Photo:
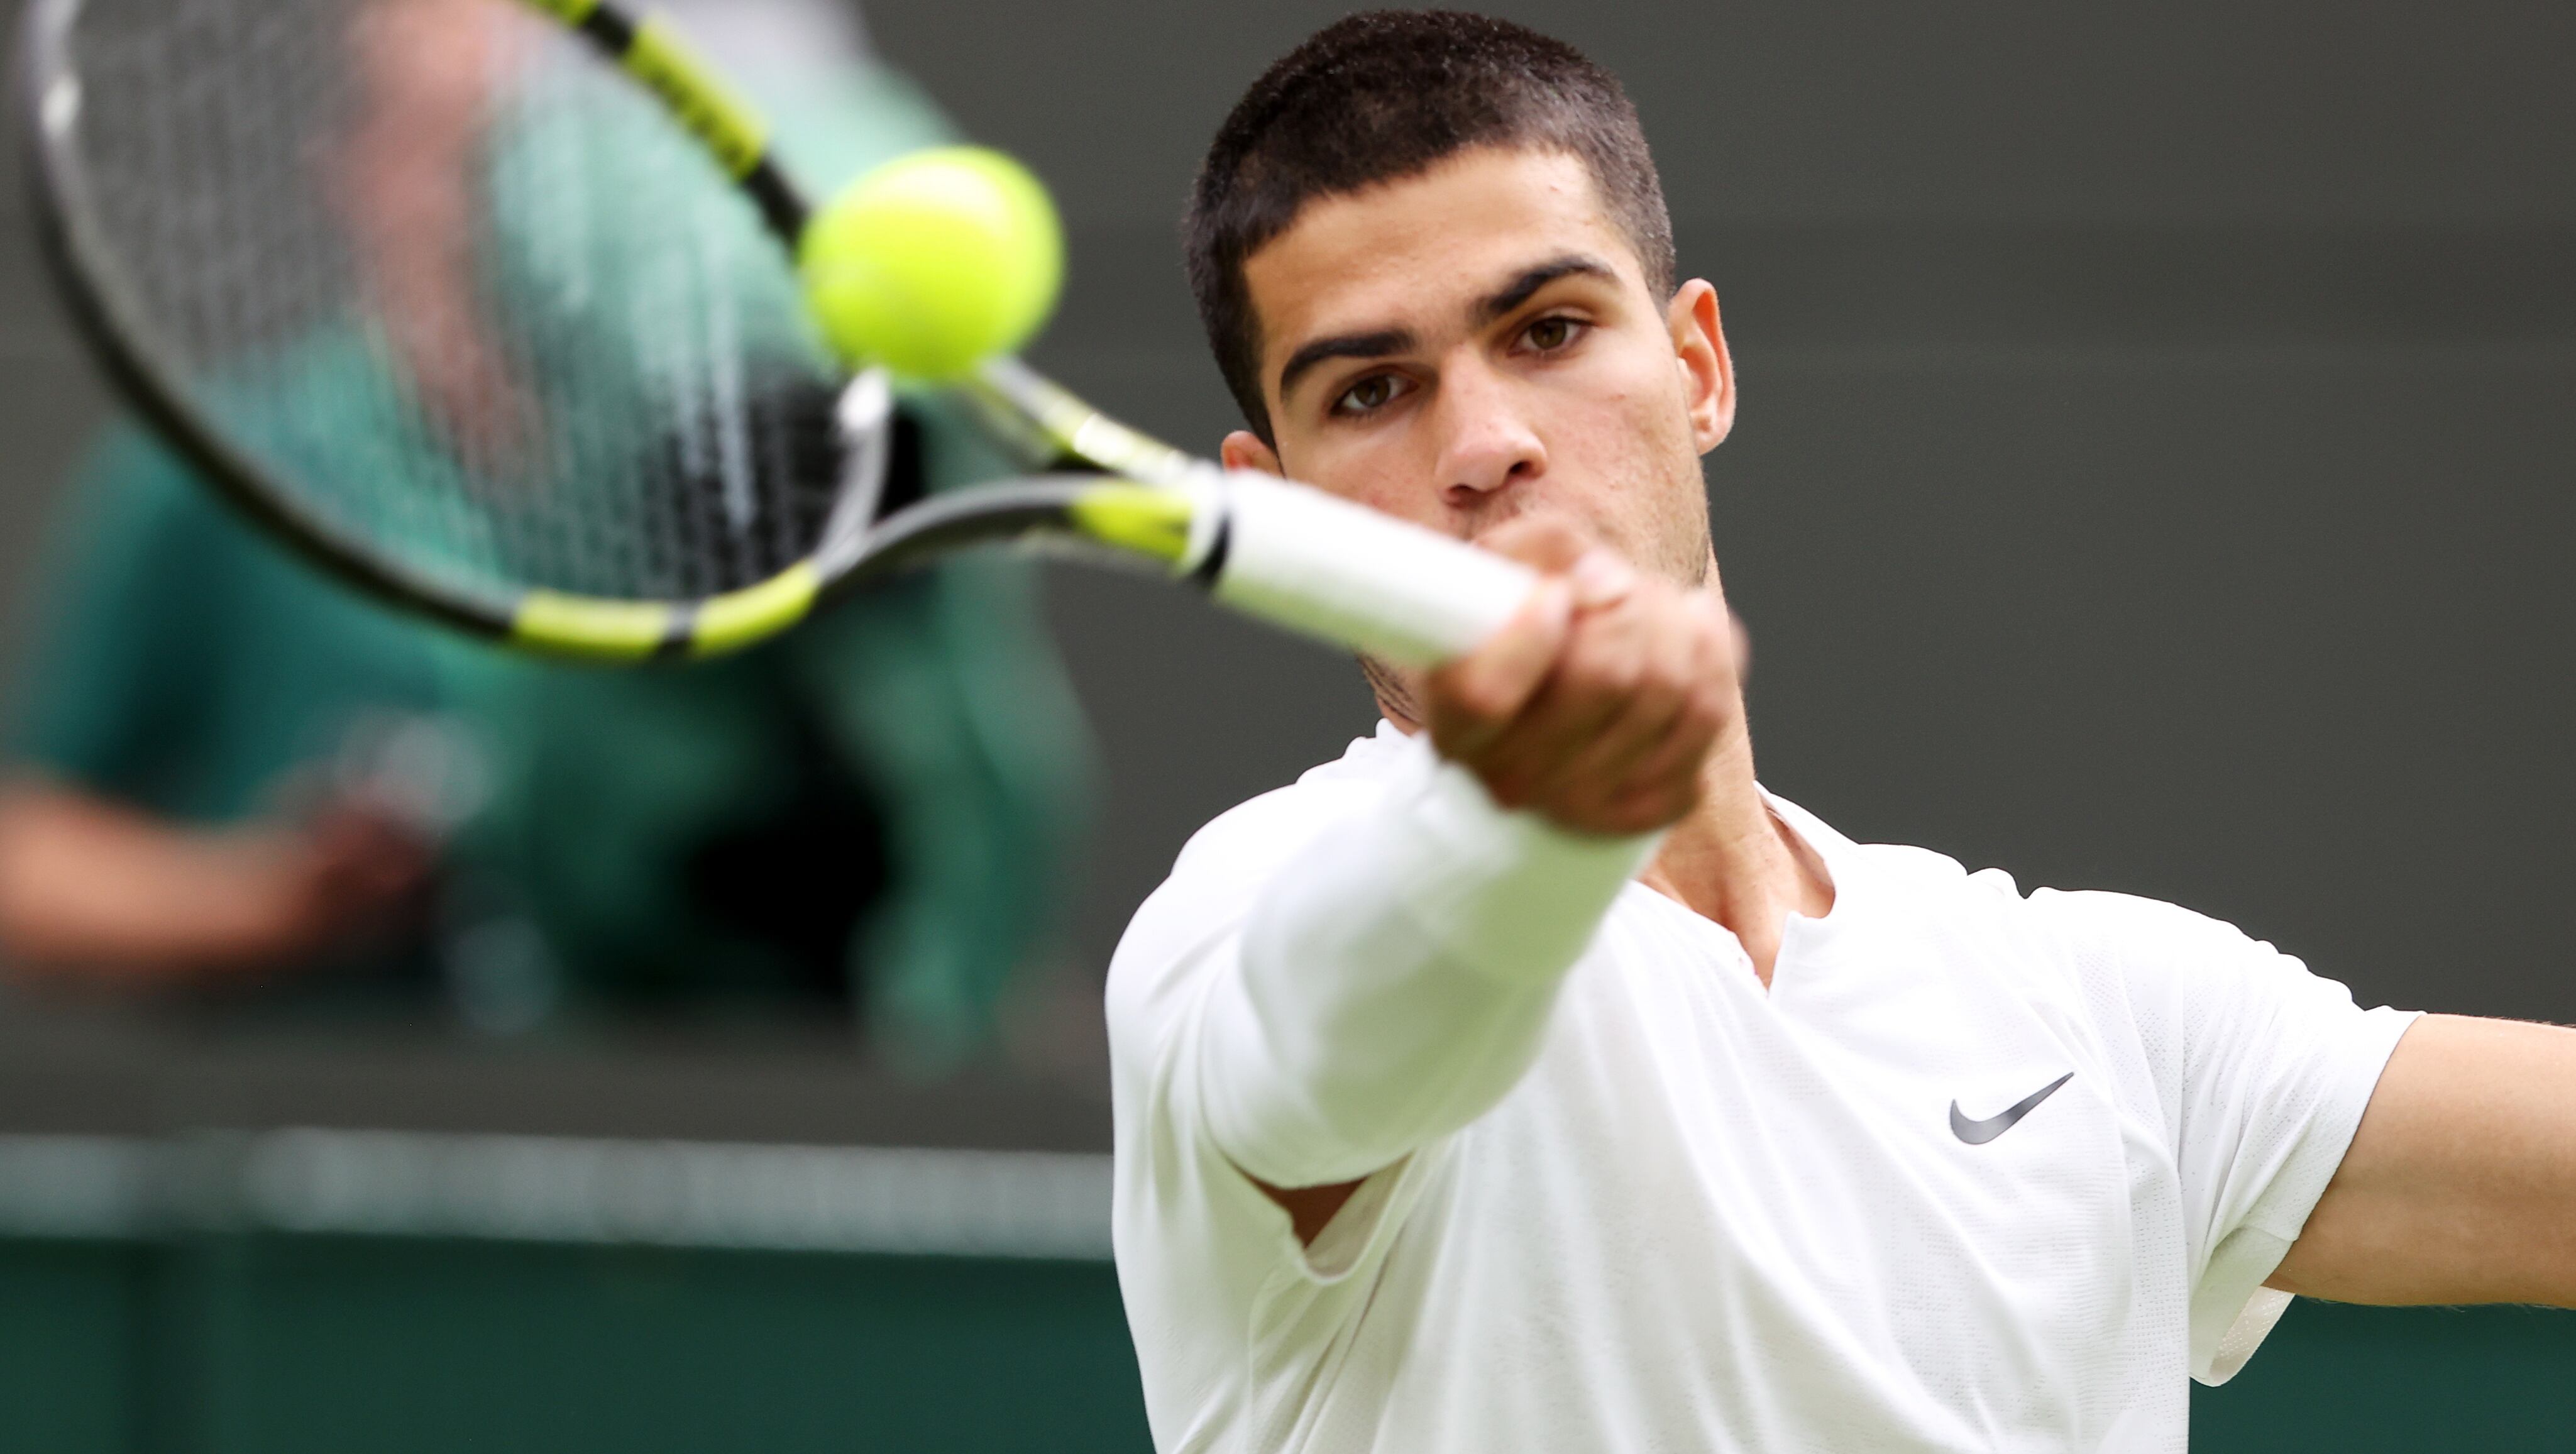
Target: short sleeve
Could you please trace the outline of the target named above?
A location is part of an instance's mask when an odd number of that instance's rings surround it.
[[[2361,1010],[2343,984],[2311,973],[2302,962],[2221,922],[2164,904],[2110,894],[2064,894],[2042,890],[2031,901],[2066,929],[2080,957],[2115,975],[2122,986],[2162,1105],[2179,1188],[2190,1272],[2190,1372],[2203,1383],[2222,1383],[2242,1367],[2286,1309],[2289,1296],[2264,1287],[2338,1169],[2390,1055],[2416,1015],[2391,1009]]]
[[[201,614],[164,609],[185,567],[194,496],[174,461],[131,429],[119,428],[99,448],[76,480],[49,541],[48,569],[32,603],[33,641],[13,684],[9,746],[13,758],[48,775],[121,796],[144,791],[155,769],[153,744],[173,737],[200,694],[193,685],[207,658],[187,637]]]

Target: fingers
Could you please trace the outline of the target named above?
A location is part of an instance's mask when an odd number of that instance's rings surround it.
[[[1649,730],[1664,705],[1655,667],[1660,645],[1656,601],[1633,590],[1609,605],[1578,613],[1579,624],[1507,740],[1499,741],[1484,763],[1489,787],[1507,807],[1545,800],[1568,790],[1582,771],[1634,755],[1637,734]],[[1580,599],[1585,587],[1570,582]]]
[[[1604,548],[1595,547],[1585,551],[1576,561],[1568,576],[1578,609],[1585,611],[1604,611],[1618,606],[1630,599],[1638,584],[1638,577],[1632,568],[1614,553]]]
[[[432,871],[433,851],[416,835],[381,815],[344,807],[328,812],[306,827],[305,844],[309,892],[325,906],[365,914],[388,900],[401,898],[420,886]]]
[[[1551,511],[1536,511],[1512,519],[1476,537],[1473,543],[1544,573],[1566,575],[1586,552],[1596,547],[1593,537],[1571,517]]]
[[[1677,822],[1700,802],[1707,758],[1741,716],[1736,628],[1716,592],[1687,592],[1641,576],[1620,559],[1546,520],[1531,520],[1504,542],[1524,560],[1563,563],[1542,610],[1538,596],[1506,632],[1465,660],[1430,676],[1427,700],[1434,741],[1444,755],[1474,770],[1500,805],[1535,810],[1577,830],[1625,834],[1649,831]]]
[[[1740,722],[1736,694],[1722,675],[1710,673],[1687,694],[1659,738],[1602,797],[1600,811],[1609,832],[1643,832],[1678,821],[1697,807],[1708,784],[1701,767],[1725,739],[1728,729]]]
[[[1520,798],[1523,780],[1559,761],[1619,713],[1622,703],[1600,692],[1568,696],[1548,683],[1564,674],[1565,643],[1575,621],[1586,621],[1587,656],[1599,661],[1608,675],[1628,674],[1627,662],[1645,649],[1637,624],[1617,611],[1639,591],[1640,579],[1629,565],[1559,517],[1535,516],[1517,520],[1493,534],[1526,561],[1565,571],[1549,577],[1515,624],[1468,658],[1432,675],[1429,685],[1433,739],[1445,754],[1460,760],[1478,756],[1490,783],[1508,804]],[[1510,732],[1515,720],[1535,715],[1539,726]],[[1542,705],[1541,693],[1549,693],[1556,705]]]
[[[1625,835],[1660,829],[1687,815],[1701,800],[1707,760],[1741,716],[1739,631],[1715,590],[1693,593],[1642,575],[1567,516],[1541,512],[1516,518],[1479,537],[1476,543],[1541,572],[1543,583],[1507,626],[1473,653],[1426,676],[1424,721],[1442,755],[1473,770],[1500,805],[1530,809],[1578,831]]]
[[[1482,753],[1516,718],[1556,665],[1574,616],[1573,592],[1565,580],[1546,575],[1508,623],[1474,652],[1432,673],[1429,679],[1429,729],[1443,754],[1461,760]]]
[[[1569,758],[1562,770],[1568,778],[1599,782],[1606,797],[1616,795],[1640,774],[1655,769],[1670,771],[1676,764],[1675,744],[1698,738],[1704,747],[1705,735],[1697,733],[1690,712],[1694,693],[1713,666],[1707,633],[1686,628],[1680,629],[1639,629],[1632,662],[1624,663],[1619,682],[1620,709]],[[1685,754],[1695,763],[1699,754],[1693,750]]]
[[[1737,703],[1722,616],[1699,599],[1676,592],[1652,591],[1597,620],[1585,617],[1558,670],[1531,706],[1532,740],[1550,739],[1532,753],[1536,768],[1505,789],[1529,802],[1577,811],[1599,832],[1639,832],[1669,825],[1697,806],[1703,786],[1701,767]],[[1560,701],[1565,707],[1554,732],[1544,725]]]

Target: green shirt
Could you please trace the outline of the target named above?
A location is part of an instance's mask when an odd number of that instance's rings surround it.
[[[198,485],[182,463],[134,428],[119,428],[101,442],[78,479],[48,555],[58,565],[35,601],[33,648],[14,694],[13,755],[50,775],[163,817],[195,824],[233,823],[270,809],[297,771],[334,755],[372,716],[438,712],[448,697],[450,677],[475,675],[482,654],[447,641],[333,583],[259,534]]]
[[[444,969],[469,1003],[492,972],[521,976],[519,1024],[586,1007],[853,1000],[884,1043],[915,1060],[948,1061],[983,1040],[999,993],[1042,936],[1089,797],[1089,740],[1034,611],[1032,578],[1021,563],[973,558],[863,592],[781,639],[735,657],[693,665],[600,670],[521,659],[392,612],[335,583],[245,524],[148,437],[118,429],[79,478],[38,606],[34,648],[13,694],[12,747],[20,765],[180,823],[229,824],[281,809],[295,780],[387,720],[437,715],[478,745],[488,796],[453,844]],[[943,485],[992,467],[969,433],[925,412],[924,469]],[[519,947],[498,971],[486,959],[492,945]]]
[[[485,804],[454,837],[438,954],[458,1004],[486,1023],[524,1027],[593,1006],[843,1000],[860,1008],[881,1040],[916,1059],[951,1060],[983,1039],[1002,986],[1040,937],[1089,789],[1088,741],[1035,613],[1027,567],[984,558],[862,592],[783,638],[726,661],[614,671],[518,659],[379,608],[321,576],[237,520],[162,449],[128,429],[104,445],[80,483],[19,700],[18,755],[42,771],[180,822],[224,824],[270,810],[287,784],[375,722],[430,714],[461,724],[484,768]],[[769,96],[790,165],[825,188],[893,154],[948,139],[944,122],[892,72],[863,69],[779,87]],[[303,430],[330,433],[337,472],[371,439],[384,380],[335,359],[327,332],[287,358],[304,382],[278,398]],[[502,247],[505,267],[573,266],[564,278],[526,280],[521,295],[617,286],[653,257],[651,228],[596,239],[578,258],[530,244]],[[937,490],[1005,468],[939,401],[913,400],[922,486]],[[498,198],[542,196],[542,174],[511,179],[558,138],[533,121],[504,129],[491,159]],[[554,370],[602,399],[641,384],[631,347],[604,347]],[[743,255],[744,296],[781,285],[773,254]],[[744,230],[740,247],[774,246]]]
[[[492,732],[498,792],[471,835],[476,861],[496,866],[548,932],[574,985],[632,1000],[710,994],[750,1001],[818,989],[816,975],[853,976],[878,1038],[912,1057],[946,1061],[982,1040],[1005,981],[1044,935],[1090,799],[1090,741],[1037,614],[1032,573],[1020,561],[970,558],[863,591],[781,638],[729,659],[616,671],[565,667],[488,680],[471,715]],[[1001,462],[934,403],[915,402],[929,487],[991,476]]]

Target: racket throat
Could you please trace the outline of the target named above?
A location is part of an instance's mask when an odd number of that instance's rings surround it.
[[[889,375],[881,368],[860,372],[842,391],[834,408],[834,427],[840,452],[838,490],[813,557],[826,577],[839,575],[855,563],[866,548],[869,531],[882,514],[894,447],[896,405]]]

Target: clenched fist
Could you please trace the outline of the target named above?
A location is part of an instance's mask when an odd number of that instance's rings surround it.
[[[1635,835],[1671,826],[1699,805],[1711,750],[1744,731],[1737,642],[1726,606],[1714,587],[1690,591],[1641,574],[1561,515],[1531,514],[1500,527],[1477,543],[1543,572],[1543,583],[1512,621],[1473,653],[1426,676],[1422,700],[1426,725],[1440,754],[1470,769],[1502,807],[1534,810],[1566,829],[1603,835]]]

